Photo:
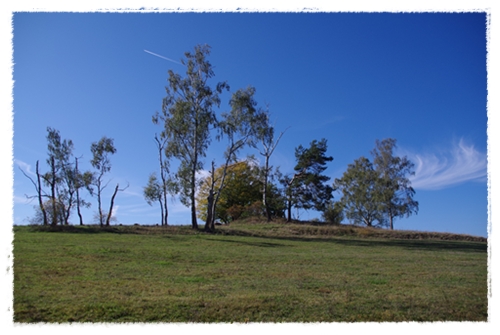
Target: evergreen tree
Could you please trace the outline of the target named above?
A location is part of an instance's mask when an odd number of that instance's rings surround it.
[[[295,155],[297,162],[295,167],[293,176],[288,176],[283,179],[283,183],[286,187],[286,192],[288,204],[287,213],[287,221],[291,222],[291,210],[292,206],[308,210],[313,208],[319,211],[323,211],[331,199],[333,188],[325,183],[331,178],[322,174],[327,168],[326,164],[334,158],[330,156],[326,156],[327,146],[327,140],[323,138],[320,142],[316,140],[312,141],[309,148],[305,148],[301,145],[295,149]]]

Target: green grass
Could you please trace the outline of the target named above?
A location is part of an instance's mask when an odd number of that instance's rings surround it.
[[[106,230],[95,227],[77,227],[59,228],[54,232],[35,227],[14,227],[14,322],[347,322],[370,321],[487,321],[487,244],[483,241],[451,241],[447,238],[419,239],[401,235],[379,238],[376,231],[355,229],[349,234],[333,233],[342,228],[305,225],[273,224],[240,224],[219,228],[217,234],[205,234],[183,227],[112,227]]]

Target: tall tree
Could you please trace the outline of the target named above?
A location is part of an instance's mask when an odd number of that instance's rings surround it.
[[[91,206],[91,203],[86,201],[82,198],[80,193],[80,189],[86,188],[91,195],[93,195],[93,191],[92,184],[94,175],[90,171],[80,172],[78,162],[78,157],[75,157],[75,163],[74,174],[75,182],[74,180],[76,200],[77,213],[79,217],[79,221],[80,225],[83,225],[83,217],[81,211],[81,207],[87,208]]]
[[[35,196],[30,196],[26,195],[27,199],[32,199],[35,197],[38,199],[38,206],[40,214],[37,219],[42,218],[36,223],[43,222],[43,225],[48,225],[49,219],[48,221],[48,216],[45,204],[44,205],[43,197],[47,197],[42,188],[41,178],[41,174],[39,171],[39,162],[37,159],[36,166],[36,172],[37,180],[36,182],[24,171],[20,168],[20,169],[24,176],[28,178],[32,183],[36,189],[37,195]]]
[[[181,61],[186,68],[186,74],[184,78],[170,70],[168,72],[169,76],[166,91],[166,96],[163,100],[162,114],[156,113],[153,118],[153,122],[157,124],[161,121],[165,127],[160,137],[166,140],[165,152],[167,157],[174,157],[180,160],[179,169],[177,173],[181,185],[180,199],[183,204],[191,207],[191,223],[193,228],[197,229],[195,194],[197,187],[196,173],[204,167],[201,158],[205,157],[211,139],[210,134],[211,127],[215,124],[215,114],[213,109],[220,106],[219,94],[225,89],[230,89],[225,82],[218,83],[213,89],[208,82],[214,75],[213,67],[206,58],[210,53],[210,47],[206,45],[199,45],[194,48],[194,53],[189,52],[185,53],[186,60]]]
[[[262,200],[266,213],[267,222],[271,221],[272,217],[268,197],[268,184],[271,173],[272,168],[269,164],[270,158],[278,144],[285,131],[281,132],[277,138],[275,138],[275,134],[274,127],[269,124],[269,112],[265,113],[265,119],[262,127],[258,128],[258,137],[262,145],[262,149],[260,150],[260,154],[265,157],[263,179],[264,179],[262,195]]]
[[[45,182],[50,188],[50,196],[52,209],[52,213],[60,215],[52,215],[52,220],[51,224],[55,225],[59,222],[68,224],[69,214],[73,205],[73,198],[74,190],[72,170],[70,160],[73,149],[73,144],[71,140],[62,140],[59,131],[55,129],[47,127],[48,155],[47,162],[51,171],[44,174],[43,178]],[[64,207],[64,211],[57,210]]]
[[[217,139],[227,138],[227,147],[225,153],[225,159],[218,189],[211,188],[209,196],[208,211],[205,227],[205,231],[211,231],[215,229],[216,206],[222,190],[225,186],[225,180],[228,167],[231,163],[236,161],[238,152],[245,146],[250,146],[255,147],[258,136],[258,130],[264,127],[267,119],[265,114],[258,110],[256,101],[254,100],[255,88],[249,87],[246,89],[241,89],[234,93],[229,103],[231,107],[230,113],[222,113],[222,119],[218,123],[218,127],[219,133]],[[216,180],[213,174],[214,167],[212,162],[212,180]],[[214,182],[211,186],[215,186]]]
[[[155,133],[155,140],[158,152],[158,157],[160,168],[160,181],[154,172],[149,178],[148,183],[144,188],[144,196],[148,204],[151,205],[155,202],[158,201],[160,205],[161,215],[161,225],[168,225],[168,211],[167,198],[168,194],[175,195],[179,190],[178,185],[174,178],[170,175],[168,158],[165,155],[165,148],[167,140],[166,138],[159,138]]]
[[[344,209],[345,214],[348,219],[352,220],[357,224],[364,224],[371,227],[376,222],[381,226],[384,222],[384,217],[381,211],[381,199],[382,195],[380,187],[380,180],[377,172],[374,168],[372,163],[366,157],[361,157],[353,162],[353,164],[349,164],[347,170],[341,178],[335,179],[334,185],[334,189],[340,191],[342,194],[340,201]]]
[[[414,213],[418,213],[418,202],[413,199],[415,192],[408,177],[414,175],[414,165],[406,156],[402,157],[394,156],[393,152],[396,147],[396,139],[388,138],[381,141],[377,140],[375,149],[371,152],[373,156],[375,169],[379,175],[379,186],[381,189],[381,200],[382,204],[381,209],[384,213],[389,221],[390,229],[394,229],[394,219],[397,217],[407,217]]]
[[[93,157],[91,161],[91,164],[97,171],[94,177],[94,184],[96,187],[96,192],[98,203],[98,210],[99,222],[102,227],[104,224],[104,216],[102,208],[102,192],[105,188],[108,185],[109,181],[105,183],[103,178],[106,173],[108,173],[111,169],[110,155],[116,153],[116,149],[113,143],[113,139],[104,136],[97,142],[93,142],[91,145],[91,150]]]
[[[176,182],[169,178],[164,181],[159,181],[156,173],[152,173],[149,177],[148,184],[144,187],[143,192],[146,201],[149,205],[153,205],[154,202],[158,202],[160,204],[161,218],[161,225],[168,225],[167,220],[167,213],[166,200],[165,198],[168,193],[173,194],[178,193],[178,187]]]
[[[295,155],[297,163],[294,169],[295,173],[291,176],[284,178],[283,182],[287,188],[286,192],[288,199],[287,218],[287,222],[291,222],[291,209],[293,205],[297,208],[309,209],[313,208],[319,211],[323,211],[331,199],[333,188],[325,183],[331,178],[322,174],[327,167],[327,162],[332,161],[334,157],[326,156],[327,146],[327,140],[323,139],[318,142],[317,140],[312,141],[309,148],[305,148],[301,145],[295,149]]]

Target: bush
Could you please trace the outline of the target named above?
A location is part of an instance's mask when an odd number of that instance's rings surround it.
[[[341,224],[344,219],[343,207],[342,207],[341,203],[337,202],[335,203],[329,203],[324,211],[323,210],[322,216],[323,220],[328,223],[337,225]]]

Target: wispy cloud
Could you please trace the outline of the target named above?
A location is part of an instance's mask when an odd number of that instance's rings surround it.
[[[36,174],[32,171],[31,170],[31,165],[29,165],[29,164],[17,159],[15,159],[14,162],[27,174],[34,176],[36,176]]]
[[[158,54],[152,52],[147,50],[144,50],[144,52],[148,53],[155,56],[169,61],[180,65],[184,65],[181,63],[171,59]]]
[[[409,159],[415,163],[415,175],[410,178],[412,185],[415,189],[432,190],[436,190],[441,189],[469,181],[474,181],[483,180],[486,175],[487,162],[485,153],[482,153],[476,150],[473,145],[466,144],[464,140],[460,139],[458,143],[453,144],[451,148],[440,154],[422,154],[406,153]]]
[[[119,205],[114,205],[116,206],[113,206],[112,212],[112,216],[115,217],[117,217],[118,211],[120,207]]]
[[[28,199],[28,198],[15,195],[14,195],[13,199],[15,204],[22,204],[24,205],[34,203],[34,204],[37,202],[32,202],[35,200],[33,199]]]

